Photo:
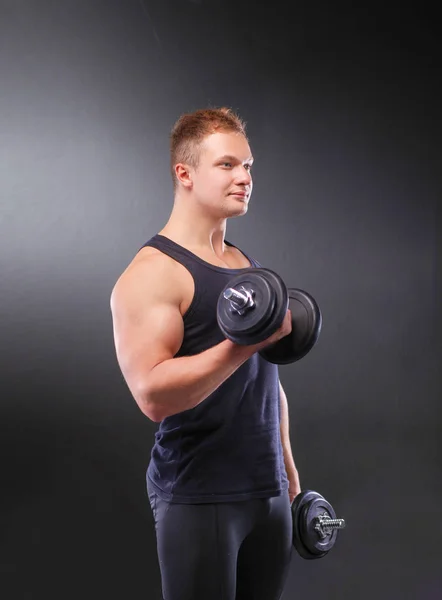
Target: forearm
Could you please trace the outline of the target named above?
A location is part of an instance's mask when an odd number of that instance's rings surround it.
[[[283,451],[285,467],[288,474],[297,472],[291,448],[289,425],[289,415],[287,397],[281,384],[279,384],[280,390],[280,424],[281,442]]]
[[[146,390],[145,397],[146,414],[156,422],[161,421],[166,417],[195,407],[203,401],[212,393],[245,362],[253,355],[257,348],[253,346],[241,346],[233,343],[228,339],[199,354],[187,357],[180,357],[167,360],[154,367],[149,375],[148,389]]]

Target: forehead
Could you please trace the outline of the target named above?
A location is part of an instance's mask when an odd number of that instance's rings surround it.
[[[206,137],[201,146],[201,158],[205,157],[209,160],[215,159],[224,155],[229,155],[237,157],[237,158],[242,161],[252,158],[251,151],[248,141],[243,134],[232,132],[225,133],[223,132],[217,132]]]

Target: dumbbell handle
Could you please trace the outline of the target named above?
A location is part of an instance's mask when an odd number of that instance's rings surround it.
[[[230,301],[231,308],[240,314],[244,313],[246,309],[254,308],[255,304],[253,297],[253,290],[247,290],[242,286],[238,289],[232,288],[228,288],[225,290],[223,295],[225,299]]]
[[[345,528],[345,519],[331,519],[328,515],[324,513],[324,514],[317,516],[316,519],[315,529],[319,534],[323,538],[327,537],[333,530]]]

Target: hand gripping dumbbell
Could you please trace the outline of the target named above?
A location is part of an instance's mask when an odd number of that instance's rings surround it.
[[[326,555],[332,548],[335,544],[339,529],[345,528],[345,523],[344,519],[337,519],[334,509],[328,501],[317,492],[309,490],[305,490],[297,495],[292,505],[293,527],[293,545],[303,559],[317,559]]]
[[[287,364],[300,360],[310,351],[318,339],[322,324],[322,316],[318,305],[312,296],[303,290],[292,288],[287,288],[280,276],[271,270],[260,268],[251,268],[232,278],[219,296],[217,308],[217,316],[218,324],[225,337],[240,345],[251,345],[260,343],[272,335],[281,325],[289,307],[292,317],[292,332],[274,344],[264,349],[258,353],[268,361],[277,364]]]

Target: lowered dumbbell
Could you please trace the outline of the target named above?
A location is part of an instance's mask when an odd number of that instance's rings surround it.
[[[344,519],[337,519],[334,509],[328,501],[318,493],[310,490],[305,490],[297,495],[292,505],[293,527],[293,545],[303,559],[317,559],[326,555],[332,548],[335,544],[339,530],[345,528],[345,523]]]
[[[217,308],[217,318],[220,329],[227,338],[241,345],[250,345],[260,343],[272,335],[281,325],[289,307],[292,315],[292,330],[290,334],[260,352],[261,356],[270,362],[277,364],[288,364],[303,358],[312,348],[318,339],[322,324],[322,316],[319,308],[313,297],[301,289],[287,288],[280,276],[270,269],[252,268],[244,271],[230,280],[219,296]]]

